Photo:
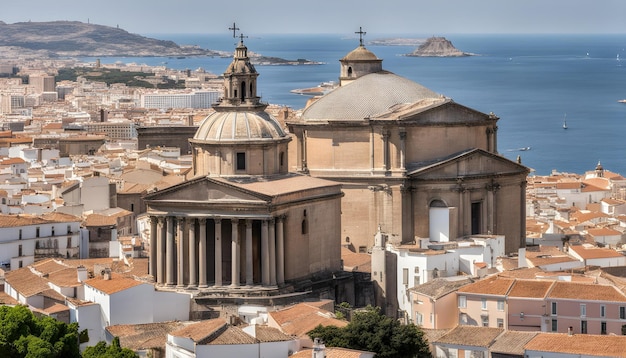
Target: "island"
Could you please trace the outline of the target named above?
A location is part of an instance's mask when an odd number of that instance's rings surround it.
[[[406,56],[421,57],[459,57],[470,56],[474,54],[461,51],[457,49],[453,46],[451,42],[444,37],[433,37],[435,36],[429,38],[414,51],[411,53],[404,55]]]

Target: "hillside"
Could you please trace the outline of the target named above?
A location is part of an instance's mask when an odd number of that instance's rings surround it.
[[[430,37],[414,51],[406,56],[429,57],[457,57],[468,56],[472,55],[472,54],[461,51],[455,48],[450,41],[443,37]]]
[[[88,57],[105,56],[181,56],[204,55],[220,55],[214,51],[202,49],[195,46],[180,46],[174,42],[154,39],[130,33],[122,29],[118,28],[72,21],[30,22],[24,22],[9,24],[0,21],[0,57],[45,57],[59,57],[82,56]]]

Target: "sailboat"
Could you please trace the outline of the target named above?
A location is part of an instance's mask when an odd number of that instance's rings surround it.
[[[565,117],[567,116],[565,114],[562,127],[564,128],[562,129],[566,129],[568,128]]]

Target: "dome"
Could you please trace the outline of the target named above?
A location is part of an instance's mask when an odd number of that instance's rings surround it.
[[[216,112],[205,118],[194,135],[193,140],[203,142],[248,142],[282,140],[288,138],[280,126],[276,119],[266,112],[248,112],[226,111],[224,112]]]
[[[375,54],[367,49],[363,46],[360,46],[355,49],[349,53],[343,58],[342,57],[341,61],[364,61],[379,60]]]
[[[382,71],[365,75],[344,86],[339,87],[322,97],[306,108],[301,117],[303,121],[350,120],[361,120],[383,114],[396,105],[414,103],[426,99],[439,99],[443,96],[415,82],[387,71]]]

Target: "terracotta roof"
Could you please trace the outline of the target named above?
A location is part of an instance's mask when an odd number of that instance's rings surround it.
[[[458,289],[458,293],[474,293],[478,294],[501,295],[506,295],[513,283],[514,279],[496,276],[492,276],[470,284],[466,285]]]
[[[206,320],[188,326],[170,333],[171,336],[181,337],[190,339],[199,345],[217,345],[254,344],[258,343],[257,339],[249,335],[239,328],[231,325],[221,318]]]
[[[508,297],[523,298],[544,298],[555,281],[529,280],[516,280],[513,286],[509,292]]]
[[[375,353],[371,352],[361,351],[344,348],[330,347],[325,347],[325,358],[360,358],[364,354],[369,353],[373,355]],[[313,349],[304,349],[298,352],[297,352],[289,357],[296,358],[308,358],[312,357]]]
[[[622,234],[618,231],[607,227],[603,227],[601,228],[591,228],[587,230],[588,234],[594,236],[617,236]]]
[[[431,343],[438,343],[460,345],[480,347],[486,348],[493,344],[494,340],[504,332],[505,330],[501,328],[483,327],[459,325],[446,334]]]
[[[623,257],[623,255],[616,251],[612,249],[592,247],[588,248],[583,245],[573,245],[575,246],[570,246],[570,250],[574,251],[577,254],[584,259],[612,258],[613,257]]]
[[[114,226],[118,225],[117,224],[117,217],[98,214],[92,214],[87,216],[83,224],[88,227]]]
[[[15,227],[43,224],[56,223],[60,223],[81,222],[80,218],[75,216],[58,212],[44,213],[40,216],[23,214],[15,215],[0,215],[0,227]]]
[[[553,287],[550,291],[548,295],[549,298],[560,298],[582,300],[608,301],[611,302],[626,302],[626,295],[625,295],[613,286],[607,285],[572,282],[568,282],[558,281],[560,282],[555,282]]]
[[[14,289],[22,295],[26,297],[30,297],[39,294],[44,291],[49,289],[50,287],[47,280],[31,271],[30,267],[19,268],[19,269],[10,271],[5,273],[5,281]]]
[[[18,305],[19,301],[16,300],[5,292],[4,291],[4,285],[0,285],[0,305]]]
[[[415,286],[409,289],[409,291],[424,295],[432,298],[437,299],[457,290],[461,287],[467,285],[473,281],[469,278],[465,278],[458,280],[450,280],[443,278],[437,278],[420,285]]]
[[[496,339],[493,345],[491,345],[490,350],[491,353],[502,353],[506,354],[523,356],[525,352],[525,345],[533,338],[537,335],[537,332],[527,332],[509,331],[505,331],[505,333]]]
[[[554,333],[539,333],[526,344],[526,350],[537,351],[563,353],[581,355],[611,357],[626,357],[626,336],[608,335],[573,334],[573,335]]]
[[[343,247],[341,249],[341,257],[343,261],[344,271],[360,272],[366,272],[371,273],[371,255],[366,253],[356,253],[347,248]]]
[[[98,290],[110,295],[136,286],[143,284],[143,283],[134,279],[125,277],[115,273],[111,273],[111,279],[107,280],[104,279],[99,275],[96,277],[85,281],[85,284],[90,286]]]
[[[53,314],[65,311],[69,311],[69,307],[65,305],[58,303],[56,303],[51,306],[47,308],[42,310],[42,311],[47,313],[48,314]]]
[[[336,182],[304,175],[289,174],[291,175],[282,175],[275,178],[268,178],[256,181],[241,181],[236,178],[229,178],[221,177],[212,179],[226,183],[244,189],[270,196],[275,196],[298,192],[299,191],[306,191],[323,187],[332,187],[341,186]]]
[[[254,336],[258,341],[263,342],[272,342],[291,341],[296,339],[296,337],[285,334],[279,330],[275,328],[264,325],[254,325],[253,329],[255,330]]]
[[[139,350],[155,348],[160,348],[165,349],[167,338],[167,334],[185,327],[194,323],[192,322],[168,321],[168,322],[128,325],[116,325],[106,327],[106,330],[115,337],[119,337],[121,347],[135,350]]]
[[[328,326],[345,327],[349,322],[337,319],[332,312],[327,311],[306,303],[300,303],[293,306],[281,310],[268,313],[284,333],[298,337],[303,337],[311,330],[319,325]]]

